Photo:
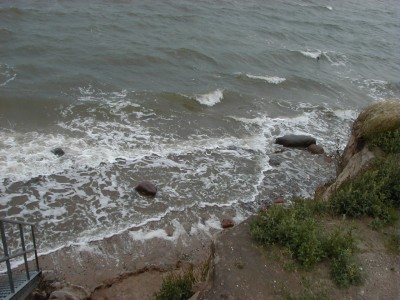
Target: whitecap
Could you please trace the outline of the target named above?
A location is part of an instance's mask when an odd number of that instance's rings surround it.
[[[285,81],[286,79],[287,78],[283,78],[275,76],[259,76],[248,74],[246,74],[247,77],[251,79],[263,80],[269,83],[274,84],[279,84]]]
[[[326,6],[327,9],[331,11],[334,9],[330,6]]]
[[[223,99],[223,90],[219,89],[218,89],[214,91],[206,94],[200,95],[196,95],[195,98],[200,104],[208,106],[213,106],[218,103]]]
[[[2,83],[1,82],[0,86],[4,86],[8,84],[8,83],[12,81],[16,78],[16,74],[13,75],[13,76]]]
[[[316,59],[321,56],[322,52],[319,50],[308,50],[307,48],[307,51],[300,51],[300,53],[307,57],[311,58]]]
[[[333,51],[325,51],[327,52],[323,52],[324,57],[331,63],[331,65],[336,67],[341,66],[346,66],[346,65],[348,61],[347,57],[344,54]]]
[[[17,74],[15,73],[13,69],[6,64],[0,64],[0,87],[5,86],[16,78]]]

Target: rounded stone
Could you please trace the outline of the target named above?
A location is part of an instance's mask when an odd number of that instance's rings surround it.
[[[325,152],[322,146],[317,145],[315,144],[311,144],[311,145],[307,147],[307,149],[310,153],[315,154],[323,154]]]
[[[135,190],[139,193],[143,195],[150,196],[155,196],[157,192],[157,187],[152,183],[148,181],[142,181],[144,182],[140,182],[135,188]]]

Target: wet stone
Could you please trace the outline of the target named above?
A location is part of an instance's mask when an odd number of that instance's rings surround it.
[[[223,219],[221,222],[221,227],[225,229],[228,228],[233,227],[235,225],[232,219]]]
[[[322,146],[316,145],[317,144],[313,144],[309,146],[308,145],[307,149],[310,153],[315,154],[323,154],[325,152]]]
[[[135,188],[135,190],[139,193],[143,195],[150,196],[155,196],[157,192],[157,187],[152,183],[148,181],[142,181],[144,182],[140,182]]]
[[[174,232],[174,227],[171,225],[167,226],[165,229],[165,233],[166,231],[167,236],[172,237]]]

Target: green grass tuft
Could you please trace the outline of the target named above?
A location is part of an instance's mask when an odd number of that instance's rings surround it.
[[[193,289],[193,284],[195,280],[192,268],[186,272],[182,274],[181,273],[177,274],[172,273],[168,274],[166,278],[163,281],[160,291],[155,295],[157,300],[185,300],[190,298],[194,294]]]

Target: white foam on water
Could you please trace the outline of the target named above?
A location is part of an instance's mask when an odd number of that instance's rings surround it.
[[[346,121],[349,120],[354,120],[357,118],[358,112],[359,111],[351,110],[335,110],[332,112],[336,115],[335,116],[341,119]]]
[[[205,221],[205,225],[209,228],[218,229],[216,230],[221,230],[222,228],[220,219],[214,215],[215,216],[212,216],[208,219]]]
[[[96,90],[91,86],[93,85],[87,85],[89,86],[82,87],[78,87],[78,92],[79,90],[80,94],[77,98],[77,100],[84,102],[88,102],[93,101],[97,102],[101,101],[105,101],[111,104],[111,102],[120,99],[125,99],[128,93],[129,92],[125,89],[119,92],[104,92],[100,90]]]
[[[353,78],[353,82],[357,85],[359,89],[363,90],[367,90],[367,94],[376,101],[380,101],[389,98],[395,97],[395,94],[387,89],[388,82],[383,80],[377,79],[358,79],[354,80]]]
[[[313,58],[311,59],[316,59],[321,56],[322,52],[321,50],[311,50],[307,49],[306,51],[298,51],[306,57]]]
[[[314,50],[308,49],[306,50],[302,50],[298,51],[300,53],[304,56],[308,58],[314,59],[321,58],[325,58],[330,62],[331,66],[338,67],[342,67],[347,65],[348,64],[348,60],[346,56],[342,53],[334,51],[326,50],[312,49]],[[297,51],[298,50],[293,50],[291,51],[297,52]]]
[[[172,237],[168,237],[166,231],[163,229],[161,229],[146,231],[142,229],[141,229],[137,231],[132,231],[129,233],[130,237],[134,240],[137,240],[143,242],[147,240],[153,239],[155,238],[170,239],[172,240],[173,238]]]
[[[214,91],[212,91],[212,92],[200,95],[195,95],[195,100],[199,102],[200,104],[208,106],[213,106],[216,104],[221,102],[223,98],[223,91],[222,89],[218,89]]]
[[[264,143],[265,151],[270,151],[271,146],[277,137],[288,134],[311,135],[315,137],[318,143],[323,144],[327,151],[333,151],[336,146],[335,141],[338,139],[345,141],[348,137],[351,123],[356,117],[358,112],[354,110],[350,110],[330,109],[328,105],[323,103],[319,105],[315,105],[308,103],[301,103],[291,104],[283,103],[284,108],[288,106],[294,111],[298,111],[297,116],[287,117],[270,117],[266,115],[262,115],[252,119],[231,117],[250,126],[257,126],[261,128],[266,139]],[[332,128],[335,128],[335,132],[332,132]],[[331,118],[332,114],[336,118]]]
[[[2,171],[1,177],[13,180],[25,180],[43,174],[51,174],[60,172],[67,168],[71,168],[71,162],[67,159],[63,158],[59,158],[52,153],[51,150],[62,145],[73,143],[75,140],[69,139],[62,135],[42,134],[35,132],[31,132],[24,134],[18,133],[11,130],[0,130],[0,138],[2,146],[0,149],[0,168]]]
[[[2,83],[0,83],[0,86],[4,86],[7,85],[7,84],[15,79],[17,75],[15,73],[14,75],[6,80]]]
[[[274,84],[279,84],[287,80],[286,79],[286,78],[279,77],[275,76],[259,76],[248,74],[246,74],[247,77],[251,79],[263,80],[269,83]]]
[[[348,58],[342,53],[337,52],[333,51],[325,51],[324,50],[323,55],[331,64],[331,66],[338,67],[342,67],[347,65],[348,63]]]
[[[16,162],[21,161],[14,173],[21,174],[28,170],[23,167],[36,168],[37,175],[28,174],[27,179],[39,175],[61,173],[65,170],[82,170],[82,166],[97,166],[95,174],[98,185],[107,186],[102,190],[118,191],[121,197],[127,195],[127,191],[118,180],[119,176],[113,174],[109,179],[99,175],[107,171],[97,167],[102,162],[115,163],[117,158],[129,160],[128,165],[141,164],[150,171],[176,169],[173,173],[174,182],[191,182],[195,177],[198,185],[203,184],[204,191],[179,190],[176,186],[167,185],[162,192],[172,198],[184,198],[191,199],[193,193],[204,193],[206,201],[201,200],[196,202],[180,202],[175,206],[153,214],[134,219],[136,224],[127,226],[120,224],[97,230],[91,228],[81,232],[76,238],[58,249],[72,245],[79,245],[118,234],[133,227],[138,227],[137,231],[130,231],[131,239],[143,241],[153,238],[161,238],[173,241],[184,232],[181,225],[174,224],[175,230],[173,236],[168,236],[163,228],[149,229],[142,227],[151,222],[158,222],[174,212],[183,211],[189,207],[194,210],[208,208],[217,211],[226,208],[237,210],[241,203],[254,201],[259,193],[265,177],[265,172],[271,169],[268,154],[272,151],[274,138],[287,133],[308,134],[315,135],[320,140],[328,140],[330,127],[322,115],[330,109],[319,111],[319,107],[296,103],[291,108],[299,114],[295,117],[271,117],[264,115],[254,118],[231,118],[240,122],[248,131],[248,135],[238,137],[229,135],[211,138],[205,135],[193,135],[185,139],[166,139],[162,137],[153,137],[151,132],[143,127],[140,119],[127,122],[100,121],[90,117],[85,119],[80,117],[59,124],[60,128],[75,133],[75,138],[58,135],[50,135],[39,133],[18,134],[12,131],[0,131],[0,142],[7,146],[7,154],[21,152],[21,145],[29,147],[16,157]],[[96,194],[91,199],[82,191],[81,186],[91,182],[89,178],[84,178],[72,171],[63,174],[73,181],[79,182],[79,186],[74,186],[68,191],[45,196],[47,186],[37,187],[41,198],[46,198],[49,203],[41,207],[46,218],[42,221],[42,225],[60,222],[66,212],[65,208],[60,210],[51,210],[58,194],[63,198],[72,198],[75,194],[90,201],[96,201],[96,205],[90,205],[91,214],[100,226],[100,218],[108,219],[110,215],[106,208],[125,209],[119,208],[120,202],[114,203],[108,195]],[[233,183],[238,182],[242,193],[222,200],[213,198],[207,199],[207,191],[226,181]],[[243,177],[235,177],[238,159],[254,162],[255,170],[250,181]],[[221,230],[220,219],[215,216],[201,225],[192,226],[191,232],[197,230],[209,234],[211,229]],[[59,159],[49,151],[60,145],[69,145],[63,148],[67,154]],[[137,207],[148,207],[153,203],[139,197]],[[352,116],[350,111],[341,115],[340,124],[344,124],[347,117]],[[51,188],[55,190],[61,190],[66,187],[57,182]],[[240,222],[245,214],[236,213],[235,222]],[[189,160],[176,160],[178,155],[190,156]],[[33,213],[35,209],[27,210],[22,215]],[[7,200],[11,199],[14,195],[6,195]],[[140,144],[144,147],[131,147]],[[33,145],[26,142],[34,140]],[[120,97],[126,97],[121,92]],[[209,156],[206,152],[214,154]]]
[[[331,6],[326,6],[327,9],[331,11],[333,10],[333,7]]]
[[[171,221],[171,222],[174,228],[174,232],[173,232],[172,236],[168,236],[167,232],[163,229],[148,230],[140,229],[137,231],[130,231],[129,234],[132,239],[138,241],[144,242],[151,239],[158,238],[173,241],[177,241],[179,237],[183,235],[187,235],[187,234],[184,228],[179,222],[179,221],[175,219]]]
[[[15,79],[17,75],[13,69],[9,65],[5,64],[0,64],[0,87],[6,86],[7,84]]]
[[[119,157],[136,157],[144,156],[147,152],[139,149],[135,151],[129,147],[129,142],[133,143],[139,139],[139,134],[133,138],[126,137],[122,131],[116,131],[106,134],[107,127],[100,131],[96,131],[96,128],[92,127],[86,131],[86,136],[81,138],[68,137],[67,135],[55,134],[45,134],[36,132],[20,133],[8,130],[0,130],[0,138],[3,142],[0,151],[0,168],[2,171],[2,178],[8,178],[12,180],[26,180],[41,175],[47,175],[60,173],[66,170],[75,169],[79,169],[85,166],[98,166],[102,161],[113,162]],[[65,152],[64,156],[58,157],[51,152],[54,148],[61,147]],[[92,123],[86,121],[80,122],[81,126]],[[98,128],[105,124],[98,122]],[[148,134],[141,138],[148,139]],[[60,124],[61,127],[68,128]],[[144,134],[143,129],[140,133]],[[137,129],[132,126],[131,129]],[[113,138],[110,140],[110,134]],[[74,128],[75,131],[80,129]]]

